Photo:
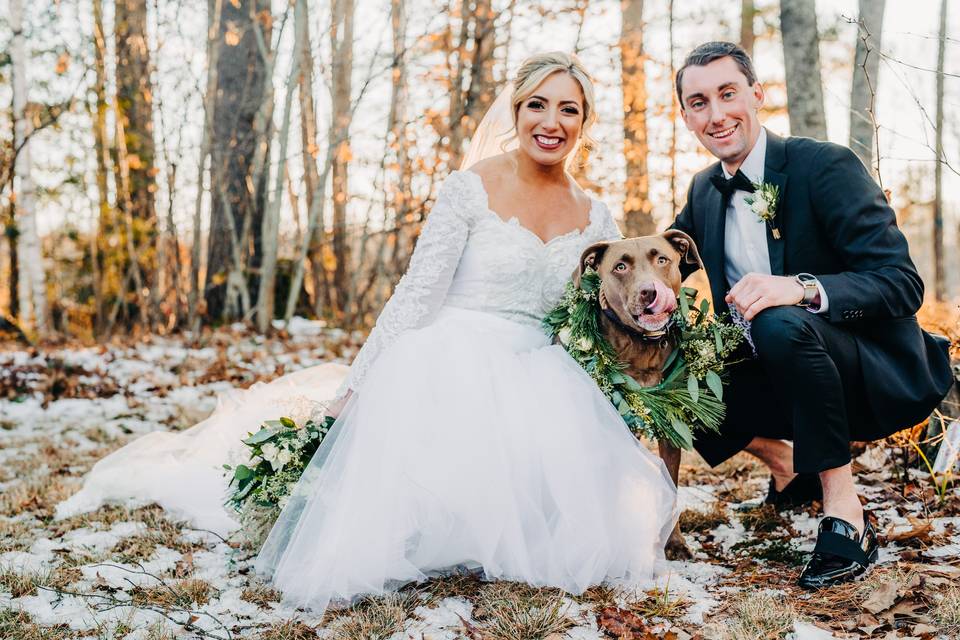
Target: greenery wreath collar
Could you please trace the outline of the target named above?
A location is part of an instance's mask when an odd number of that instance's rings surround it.
[[[675,347],[664,363],[662,381],[654,387],[643,387],[626,372],[627,368],[601,332],[599,295],[602,278],[589,266],[581,276],[579,286],[570,281],[561,300],[544,318],[543,325],[548,334],[555,338],[594,381],[620,414],[626,424],[635,434],[667,442],[684,449],[692,449],[695,432],[702,430],[717,431],[724,417],[725,406],[722,400],[724,371],[733,352],[743,339],[743,329],[720,318],[709,316],[709,303],[704,299],[698,307],[693,305],[696,294],[694,289],[682,288],[667,338]]]

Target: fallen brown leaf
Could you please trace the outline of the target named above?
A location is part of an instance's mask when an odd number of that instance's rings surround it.
[[[888,609],[894,605],[897,600],[898,594],[898,583],[891,581],[881,583],[879,587],[875,589],[862,605],[865,610],[873,614],[877,614]]]

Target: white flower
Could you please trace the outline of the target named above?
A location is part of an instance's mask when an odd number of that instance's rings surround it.
[[[275,462],[280,451],[278,447],[272,443],[267,443],[261,447],[262,457],[273,466],[276,467]]]
[[[582,336],[577,340],[576,344],[576,348],[581,351],[589,351],[593,346],[593,341],[590,337],[586,336]]]
[[[572,337],[572,331],[568,326],[564,326],[558,333],[558,337],[560,341],[564,346],[568,346]]]
[[[769,206],[765,199],[761,198],[756,198],[751,206],[752,211],[762,220],[766,220],[769,215]]]

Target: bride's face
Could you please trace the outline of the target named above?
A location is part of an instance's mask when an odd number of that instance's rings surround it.
[[[550,165],[561,163],[576,147],[583,124],[583,95],[579,83],[566,72],[556,72],[548,77],[520,104],[517,116],[517,131],[520,152],[526,154],[539,164]]]

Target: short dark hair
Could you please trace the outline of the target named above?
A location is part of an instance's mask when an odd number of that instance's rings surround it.
[[[741,47],[735,43],[723,41],[714,41],[701,44],[688,54],[682,66],[676,74],[676,91],[682,109],[683,105],[681,85],[684,72],[689,66],[705,66],[718,59],[725,57],[732,58],[751,86],[757,82],[757,78],[750,55]]]

